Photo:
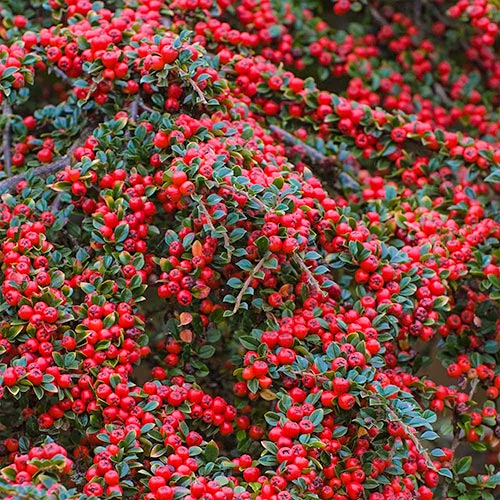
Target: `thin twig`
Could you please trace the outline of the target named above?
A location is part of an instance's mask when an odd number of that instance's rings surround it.
[[[423,448],[419,440],[413,433],[411,429],[400,417],[390,406],[386,401],[385,406],[390,414],[397,420],[399,424],[403,427],[408,438],[412,441],[420,455],[423,456],[427,463],[428,468],[436,472],[438,472],[427,450]]]
[[[422,0],[424,4],[432,10],[432,15],[434,16],[442,23],[446,26],[451,28],[455,28],[457,23],[449,17],[441,12],[441,11],[437,6],[435,0]],[[465,42],[464,37],[459,37],[458,41],[460,45],[465,51],[469,48]]]
[[[55,66],[49,66],[48,69],[51,72],[67,83],[67,84],[72,86],[73,82],[71,78],[62,70],[59,67]]]
[[[322,290],[320,283],[318,282],[316,278],[300,256],[299,255],[295,255],[295,259],[301,268],[306,274],[308,278],[309,282],[310,285],[314,288],[321,294],[326,297],[328,294],[326,291]]]
[[[192,79],[190,75],[186,72],[182,70],[179,71],[181,77],[189,82],[193,89],[198,95],[200,100],[203,104],[208,105],[208,102],[206,98],[201,89],[196,81]]]
[[[62,193],[59,192],[54,199],[53,204],[52,202],[51,207],[50,209],[52,213],[56,213],[59,209],[61,202],[61,197]]]
[[[141,99],[140,94],[138,93],[135,98],[132,102],[130,108],[130,115],[133,122],[137,122],[138,113],[139,103]]]
[[[453,420],[454,428],[453,437],[450,449],[453,455],[451,460],[451,464],[450,468],[452,468],[455,463],[455,453],[465,435],[464,431],[457,425],[456,412]],[[479,379],[472,379],[470,390],[467,398],[470,400],[472,399],[479,383]],[[450,483],[445,483],[443,487],[441,498],[444,500],[448,497],[448,492]]]
[[[60,170],[65,167],[69,163],[70,159],[68,155],[64,155],[64,156],[49,164],[38,167],[34,169],[34,177],[44,177],[56,172]],[[25,180],[28,170],[19,174],[13,176],[0,182],[0,192],[12,191],[19,182]]]
[[[235,314],[238,310],[241,304],[243,297],[256,273],[260,270],[268,258],[266,254],[260,261],[259,261],[253,270],[249,275],[243,285],[243,286],[238,295],[233,309],[232,314]]]
[[[12,175],[11,174],[11,165],[12,167],[11,158],[11,121],[12,109],[5,99],[3,105],[3,114],[6,119],[6,121],[3,133],[3,161],[5,170],[8,176]]]
[[[270,130],[276,134],[280,136],[284,143],[293,146],[298,146],[302,148],[306,156],[310,158],[313,162],[317,163],[324,164],[332,160],[331,159],[291,134],[290,133],[275,125],[270,125]]]
[[[202,200],[200,200],[199,205],[200,209],[206,217],[207,223],[211,230],[217,234],[219,234],[214,224],[211,216]],[[224,231],[222,233],[224,242],[224,246],[227,252],[229,261],[231,261],[232,255],[232,248],[227,231],[224,227]]]
[[[243,192],[247,197],[249,201],[252,201],[259,205],[259,206],[262,210],[269,211],[270,208],[263,203],[260,199],[254,196],[250,195],[246,192]],[[242,192],[238,192],[238,190],[232,186],[224,185],[223,187],[236,194],[242,194]]]
[[[387,25],[388,23],[387,21],[372,4],[371,6],[370,4],[369,9],[372,16],[379,24],[383,25]]]
[[[422,24],[422,4],[421,0],[414,0],[414,9],[415,23],[419,30]]]
[[[449,106],[453,106],[453,102],[448,96],[446,93],[445,89],[443,87],[439,82],[435,82],[433,85],[434,92],[438,95],[445,104]]]
[[[188,80],[191,85],[193,89],[198,95],[200,99],[200,100],[203,104],[208,105],[208,102],[206,98],[198,84],[191,78],[188,79]]]
[[[44,177],[57,172],[65,167],[69,164],[73,152],[78,146],[82,139],[87,137],[87,135],[92,130],[88,128],[82,131],[81,135],[71,146],[66,154],[60,158],[52,162],[34,169],[34,177]],[[0,181],[0,193],[5,192],[9,192],[15,189],[16,185],[21,181],[25,180],[28,172],[27,170],[2,181]]]
[[[141,96],[139,100],[139,105],[142,109],[151,113],[155,112],[155,110],[147,105],[145,103]]]

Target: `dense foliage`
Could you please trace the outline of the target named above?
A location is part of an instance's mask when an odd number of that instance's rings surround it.
[[[5,0],[0,3],[1,198],[0,205],[0,497],[11,499],[59,499],[122,498],[153,500],[323,500],[498,499],[500,435],[498,407],[500,384],[500,110],[499,2],[478,0],[441,1],[155,0]]]

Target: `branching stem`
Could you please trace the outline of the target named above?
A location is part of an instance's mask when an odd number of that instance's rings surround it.
[[[243,297],[245,293],[248,289],[252,280],[257,272],[262,268],[268,257],[266,255],[259,261],[253,270],[249,275],[245,281],[242,288],[237,296],[235,304],[232,313],[235,314],[238,310],[241,304]]]
[[[300,256],[296,255],[294,258],[301,268],[306,274],[308,278],[309,282],[309,284],[321,294],[325,296],[329,295],[323,290],[322,289],[320,284],[316,278]]]
[[[453,454],[451,461],[451,467],[453,467],[456,461],[455,458],[455,453],[465,435],[464,431],[457,425],[456,418],[456,414],[453,419],[454,429],[452,441],[450,448]],[[479,379],[472,379],[471,386],[469,391],[468,398],[470,400],[472,399],[479,383]],[[441,496],[442,500],[446,500],[448,496],[448,492],[450,484],[448,482],[444,484]]]
[[[332,160],[330,158],[323,154],[283,129],[275,125],[270,125],[270,130],[281,138],[285,144],[292,146],[297,146],[301,147],[307,157],[315,163],[324,164]]]
[[[61,170],[69,164],[73,152],[78,146],[82,138],[86,137],[90,130],[89,128],[83,130],[80,137],[71,146],[66,154],[60,158],[50,163],[39,166],[34,169],[34,177],[45,177]],[[26,179],[28,170],[23,172],[8,178],[0,182],[0,193],[13,191],[18,183]]]
[[[211,230],[217,234],[219,233],[216,228],[214,224],[211,216],[203,201],[200,201],[199,204],[200,209],[205,216],[207,223]],[[225,227],[222,233],[224,242],[224,246],[227,252],[229,261],[231,261],[232,255],[232,247],[229,238],[229,236]]]
[[[38,167],[34,169],[34,177],[45,177],[62,169],[68,164],[70,160],[68,155],[64,155],[64,156],[48,164]],[[19,182],[26,179],[27,171],[18,174],[13,176],[0,182],[0,192],[12,191],[16,186]]]

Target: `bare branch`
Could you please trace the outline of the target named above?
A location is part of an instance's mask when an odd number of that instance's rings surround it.
[[[419,29],[422,24],[422,4],[421,0],[415,0],[414,3],[414,8],[413,10],[415,19],[415,23]]]
[[[59,192],[56,196],[52,204],[50,209],[52,213],[54,213],[58,211],[61,203],[61,194],[63,194]]]
[[[457,417],[456,412],[453,419],[454,429],[452,441],[450,448],[453,454],[451,461],[451,468],[455,463],[455,453],[466,433],[457,425]],[[471,385],[468,396],[468,398],[470,401],[473,397],[479,383],[479,379],[472,379]],[[448,492],[450,483],[445,483],[443,487],[441,498],[444,500],[448,497]]]
[[[54,74],[66,83],[71,86],[73,86],[73,82],[71,78],[62,70],[59,67],[55,66],[48,66],[49,73],[50,72]]]
[[[139,104],[141,99],[140,94],[138,93],[135,98],[132,102],[130,108],[130,113],[131,119],[135,122],[137,121]]]
[[[34,169],[34,177],[46,177],[61,170],[69,164],[74,150],[76,149],[82,140],[87,138],[92,129],[89,127],[82,131],[79,137],[71,146],[66,154],[60,158],[50,163],[39,166]],[[25,171],[2,181],[0,181],[0,193],[13,191],[18,183],[26,179],[28,171]]]
[[[34,173],[35,177],[45,177],[62,169],[69,164],[70,159],[68,155],[65,155],[57,160],[46,165],[35,168]],[[5,180],[0,182],[0,192],[11,191],[14,189],[19,182],[26,179],[27,171],[18,174],[13,176]]]
[[[139,105],[142,109],[151,113],[155,112],[155,110],[147,105],[145,103],[141,96],[139,100]]]
[[[434,91],[441,99],[447,106],[453,106],[453,102],[448,96],[446,93],[445,89],[443,87],[439,82],[435,82],[433,85],[433,89]]]
[[[371,14],[374,19],[381,25],[387,25],[388,23],[387,21],[372,4],[371,6],[370,4],[369,9]]]
[[[3,114],[6,119],[6,121],[3,133],[3,161],[5,170],[8,176],[12,175],[11,174],[11,168],[12,164],[11,159],[11,121],[12,109],[5,99],[3,105]]]
[[[200,99],[200,100],[203,104],[208,105],[208,102],[206,98],[198,84],[191,78],[188,79],[188,80],[193,89],[198,95]]]
[[[325,164],[331,162],[332,158],[325,155],[318,151],[317,150],[281,128],[275,125],[270,125],[270,130],[281,138],[285,144],[292,146],[297,146],[301,148],[306,156],[315,163],[320,164]]]
[[[243,297],[256,273],[260,270],[266,261],[268,256],[264,256],[257,264],[253,270],[249,275],[243,285],[243,286],[238,295],[233,309],[232,314],[235,314],[238,310],[241,304]]]

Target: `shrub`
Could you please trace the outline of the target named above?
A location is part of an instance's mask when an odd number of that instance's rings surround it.
[[[2,107],[1,235],[0,430],[0,496],[9,499],[53,499],[130,498],[150,500],[477,499],[492,500],[499,484],[500,416],[496,415],[500,385],[499,350],[500,61],[498,57],[499,2],[482,0],[391,2],[241,0],[140,0],[93,2],[86,0],[2,1],[0,36],[0,95]]]

